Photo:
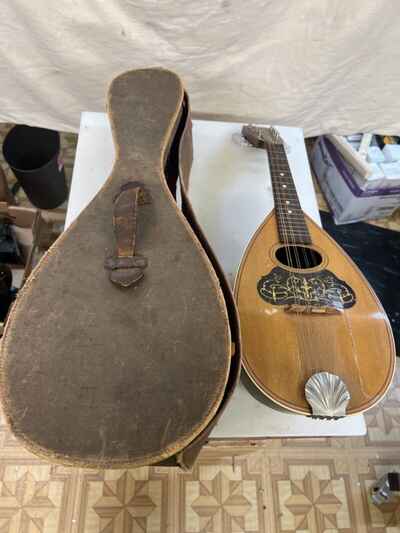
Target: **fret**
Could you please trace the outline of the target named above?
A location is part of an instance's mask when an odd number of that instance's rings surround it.
[[[279,212],[280,216],[285,217],[286,217],[287,220],[286,221],[290,219],[291,223],[292,221],[295,226],[296,223],[300,226],[304,227],[304,222],[300,215],[293,215],[292,213],[286,214],[287,213],[279,209]],[[297,221],[296,219],[295,217],[297,217]]]
[[[294,213],[297,211],[299,214],[300,212],[302,217],[303,217],[303,213],[300,207],[293,204],[292,203],[288,204],[279,200],[277,201],[277,205],[283,212]]]
[[[292,201],[297,200],[298,202],[298,198],[297,194],[293,193],[289,192],[291,191],[286,191],[285,193],[285,197],[291,198],[294,200]],[[280,188],[279,191],[280,193]]]
[[[290,214],[294,214],[298,213],[301,214],[302,219],[304,216],[303,211],[302,211],[300,206],[292,204],[292,203],[288,204],[283,201],[280,200],[280,199],[276,199],[278,200],[275,200],[275,206],[280,208],[283,212],[287,212]]]
[[[287,231],[300,232],[305,233],[305,231],[306,231],[304,227],[298,226],[297,227],[292,224],[282,223],[280,223],[280,225],[282,229],[286,229]]]
[[[289,234],[298,235],[307,236],[307,233],[303,230],[295,230],[292,228],[288,229],[290,228],[286,225],[287,226],[278,226],[278,229],[284,233],[288,235]]]
[[[280,211],[283,215],[287,214],[289,218],[294,218],[298,217],[301,221],[304,221],[304,216],[303,212],[300,207],[295,207],[291,205],[283,204],[278,201],[275,201],[275,206],[276,210],[280,209]]]
[[[286,154],[285,150],[283,145],[275,144],[268,144],[267,150],[271,176],[271,180],[278,224],[279,237],[282,242],[289,242],[292,244],[311,244],[311,239],[295,186]]]
[[[280,224],[280,226],[284,229],[289,232],[289,231],[299,233],[304,233],[304,227],[300,228],[301,227],[296,227],[292,225],[289,226],[288,224]]]
[[[286,213],[282,213],[282,211],[278,211],[280,216],[279,218],[281,218],[283,223],[287,223],[289,221],[294,223],[291,225],[303,228],[305,227],[304,223],[300,218],[294,219],[292,218],[290,214],[286,216]]]
[[[307,236],[304,232],[300,231],[292,231],[294,230],[289,231],[286,226],[285,228],[279,227],[281,228],[278,227],[279,232],[281,232],[285,237],[290,236],[302,238],[306,238]]]
[[[278,228],[286,235],[292,235],[306,237],[307,235],[302,231],[298,231],[288,230],[286,226],[285,228],[280,227],[282,228]]]
[[[300,207],[292,204],[286,204],[286,203],[279,200],[276,203],[276,207],[280,209],[283,212],[287,212],[287,213],[296,215],[297,214],[302,217],[304,216],[302,211]]]
[[[275,205],[276,210],[279,210],[282,215],[295,220],[296,218],[302,223],[304,223],[304,215],[300,208],[296,209],[295,208],[289,209],[288,210],[286,205],[282,206],[279,202]]]

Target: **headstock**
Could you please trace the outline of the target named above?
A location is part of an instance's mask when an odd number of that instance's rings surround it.
[[[242,127],[242,135],[246,140],[249,143],[254,147],[267,149],[271,145],[284,145],[285,144],[278,131],[273,127],[260,127],[251,125],[247,125]]]

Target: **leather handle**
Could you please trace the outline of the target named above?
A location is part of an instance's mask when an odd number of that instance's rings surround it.
[[[138,210],[138,206],[150,203],[150,195],[145,189],[142,183],[135,181],[129,181],[122,185],[114,200],[113,224],[116,243],[116,248],[115,253],[111,256],[106,257],[104,265],[105,269],[109,271],[109,277],[110,281],[121,287],[126,288],[137,284],[144,277],[144,270],[147,266],[147,258],[135,253]]]

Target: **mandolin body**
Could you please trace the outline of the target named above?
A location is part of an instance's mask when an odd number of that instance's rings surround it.
[[[254,235],[246,250],[236,279],[235,294],[240,316],[243,345],[243,365],[251,381],[263,395],[280,406],[295,413],[310,415],[311,409],[305,398],[305,384],[313,374],[324,371],[337,375],[343,380],[351,395],[346,414],[360,413],[370,408],[382,398],[391,383],[395,365],[395,347],[388,318],[374,292],[355,264],[327,233],[317,226],[309,217],[305,217],[312,244],[306,245],[320,254],[321,260],[319,265],[311,268],[297,269],[283,264],[276,258],[276,250],[282,247],[279,237],[275,210],[270,213]],[[328,307],[315,305],[317,301],[326,301],[339,298],[342,309],[333,314]]]

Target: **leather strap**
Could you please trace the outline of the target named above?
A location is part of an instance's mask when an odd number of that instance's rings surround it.
[[[125,288],[136,285],[144,276],[144,270],[147,266],[147,258],[135,253],[138,210],[138,206],[150,203],[150,195],[145,189],[142,183],[137,181],[128,181],[122,185],[114,200],[113,224],[116,243],[116,248],[115,253],[111,256],[106,257],[104,265],[105,269],[109,271],[109,277],[110,281],[121,287]]]

